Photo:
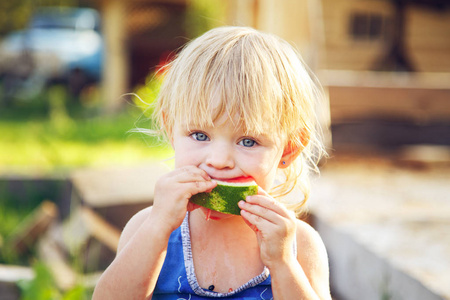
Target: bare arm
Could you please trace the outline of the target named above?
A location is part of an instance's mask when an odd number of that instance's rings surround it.
[[[290,262],[281,263],[270,269],[272,278],[272,287],[274,299],[331,299],[329,284],[329,273],[327,253],[322,241],[318,234],[307,224],[297,220],[297,239],[298,257]]]
[[[241,214],[246,222],[255,232],[259,243],[261,259],[270,270],[272,281],[272,291],[275,300],[288,299],[331,299],[329,288],[328,260],[325,248],[321,239],[316,231],[309,225],[299,220],[283,206],[260,189],[259,195],[247,197],[246,202],[240,202]],[[297,241],[298,256],[295,257],[292,249],[293,241]]]
[[[187,212],[195,207],[188,201],[192,195],[210,190],[218,184],[212,181],[205,171],[192,166],[174,170],[163,177],[156,183],[153,207],[142,210],[129,221],[123,231],[119,242],[118,253],[115,259],[102,275],[94,291],[93,299],[147,299],[151,298],[167,252],[168,242],[171,233],[180,226]]]
[[[120,239],[117,257],[102,275],[98,283],[94,292],[93,299],[146,299],[150,297],[153,291],[165,258],[170,232],[161,228],[161,223],[157,225],[156,218],[152,218],[152,209],[148,208],[135,215],[130,221],[125,228]]]

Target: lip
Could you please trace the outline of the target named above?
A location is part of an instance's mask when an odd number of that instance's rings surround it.
[[[237,177],[227,178],[223,178],[211,177],[211,179],[219,181],[228,182],[250,182],[254,181],[253,177],[249,176],[239,176]]]

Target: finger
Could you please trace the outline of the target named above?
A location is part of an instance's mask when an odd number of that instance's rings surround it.
[[[192,173],[194,172],[203,173],[207,176],[209,175],[203,170],[193,165],[188,165],[174,169],[172,172],[169,172],[174,176],[176,176],[183,173]]]
[[[210,191],[215,187],[217,186],[217,182],[213,181],[196,181],[192,182],[189,182],[183,183],[188,193],[189,193],[188,198],[196,194]]]
[[[244,212],[244,213],[241,213],[241,215],[244,221],[247,225],[248,226],[256,233],[260,232],[259,231],[258,227],[255,225],[251,223],[245,218],[245,212],[246,211],[242,211],[240,212]]]
[[[249,200],[251,204],[253,202],[251,201],[256,201],[255,204],[266,206],[276,211],[280,210],[281,209],[282,210],[278,212],[281,212],[283,211],[288,212],[284,205],[283,205],[278,201],[274,199],[271,195],[258,185],[258,194],[256,195],[265,196],[262,198],[248,198],[245,200]],[[257,201],[260,200],[262,201]]]
[[[187,212],[188,211],[190,212],[195,210],[201,207],[201,206],[198,205],[191,202],[188,202],[187,208]]]
[[[211,180],[210,176],[207,173],[207,172],[195,166],[185,166],[178,169],[176,174],[179,175],[187,174],[194,175],[198,175],[202,176],[205,180]]]
[[[246,199],[246,203],[250,204],[266,208],[266,209],[271,210],[284,217],[288,218],[290,217],[290,213],[288,209],[281,203],[270,196],[266,193],[266,195],[258,194],[259,195],[249,196]],[[264,193],[265,193],[262,189],[260,190]]]
[[[283,217],[275,211],[271,209],[266,206],[258,205],[243,201],[238,203],[239,207],[243,210],[253,215],[259,217],[257,218],[253,218],[257,221],[259,221],[259,219],[263,219],[271,223],[276,224],[280,223],[281,222]]]
[[[245,209],[241,209],[241,216],[242,216],[244,221],[253,231],[257,232],[259,231],[257,227],[249,221],[246,217],[249,212],[244,210]],[[240,201],[238,204],[240,207],[243,202],[244,204],[244,201]]]
[[[241,216],[242,216],[245,223],[256,233],[261,232],[259,231],[264,231],[264,228],[271,224],[270,222],[260,216],[254,214],[246,210],[242,209],[241,212]]]
[[[187,166],[178,170],[174,175],[175,176],[177,181],[182,183],[186,182],[197,181],[210,181],[211,179],[209,175],[203,170],[193,166]]]
[[[285,218],[271,210],[263,211],[260,206],[255,205],[251,205],[247,203],[242,203],[239,205],[241,208],[241,215],[247,225],[257,233],[261,232],[261,234],[265,235],[269,234],[281,237],[282,236],[286,236],[290,233],[295,232],[295,223],[294,219],[290,218]]]
[[[267,192],[262,188],[259,186],[258,187],[258,194],[261,195],[262,195],[266,196],[271,197],[268,192]]]

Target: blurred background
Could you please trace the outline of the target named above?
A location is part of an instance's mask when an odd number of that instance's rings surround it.
[[[448,193],[450,149],[450,0],[128,0],[0,0],[0,299],[89,299],[98,274],[108,265],[114,256],[119,233],[130,216],[151,203],[153,181],[168,169],[159,162],[172,156],[170,147],[155,138],[131,131],[139,127],[152,128],[149,106],[155,98],[162,79],[157,72],[189,40],[214,27],[225,25],[244,25],[279,35],[294,45],[322,84],[327,97],[317,106],[330,158],[322,164],[323,180],[317,180],[318,196],[313,200],[309,220],[324,236],[326,246],[347,249],[343,242],[326,238],[326,227],[341,229],[353,239],[354,232],[344,231],[356,224],[372,225],[373,237],[360,232],[367,242],[393,229],[375,227],[399,211],[408,216],[408,222],[428,220],[425,234],[448,227],[450,214]],[[337,264],[344,256],[330,250],[333,294],[340,299],[394,299],[399,286],[376,287],[371,297],[358,271]],[[425,259],[419,269],[404,271],[434,296],[416,296],[420,299],[450,299],[450,290],[431,286],[422,277],[450,279],[444,272],[430,267],[430,260]],[[450,268],[450,243],[441,237],[427,240],[427,244],[440,242],[432,255]],[[356,205],[347,199],[365,199],[367,191],[390,203],[382,206],[376,219],[370,203],[358,200],[353,216],[349,214]],[[379,249],[368,242],[362,245],[375,252],[374,257],[388,257],[394,248]],[[346,295],[345,290],[358,284],[365,297]],[[381,286],[393,274],[386,270],[376,275]],[[417,234],[417,229],[402,227],[402,237]],[[329,201],[340,204],[332,213],[321,208],[331,206]],[[399,244],[399,238],[393,236],[390,246]],[[372,211],[372,218],[360,216]],[[354,273],[355,278],[341,274]],[[335,222],[346,218],[345,224]]]

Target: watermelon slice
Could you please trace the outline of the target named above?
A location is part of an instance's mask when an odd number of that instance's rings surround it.
[[[238,206],[238,202],[246,199],[247,196],[256,195],[258,190],[258,187],[252,178],[238,178],[225,181],[213,180],[217,182],[217,186],[209,193],[200,193],[192,196],[190,200],[191,202],[206,208],[223,213],[228,214],[240,215],[240,209]]]

